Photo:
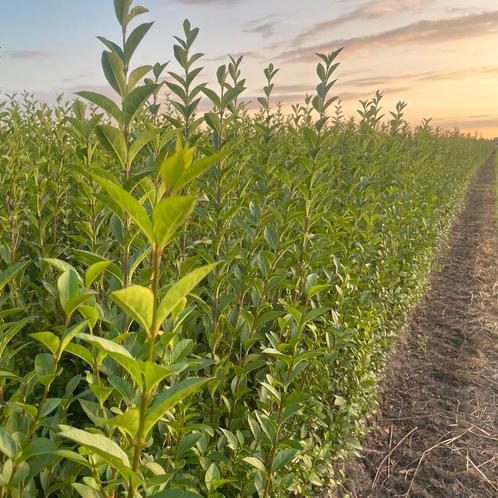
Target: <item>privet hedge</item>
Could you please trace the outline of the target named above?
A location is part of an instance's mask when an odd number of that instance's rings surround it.
[[[267,82],[256,113],[248,112],[240,57],[219,68],[213,89],[199,83],[201,56],[194,48],[198,31],[185,21],[182,36],[175,38],[174,64],[134,67],[131,56],[152,25],[134,23],[146,10],[128,0],[113,1],[123,35],[122,44],[103,39],[102,68],[115,98],[82,90],[77,101],[50,108],[29,96],[4,96],[0,109],[1,272],[0,277],[0,497],[154,497],[159,498],[316,496],[321,488],[334,482],[333,464],[359,449],[365,418],[372,409],[383,362],[407,313],[424,288],[431,261],[459,205],[468,180],[490,152],[491,143],[431,128],[429,120],[411,131],[403,117],[404,103],[400,102],[387,121],[381,118],[381,93],[361,104],[358,121],[345,119],[332,89],[340,51],[318,56],[316,92],[286,114],[271,101],[279,70],[271,64],[265,71]]]

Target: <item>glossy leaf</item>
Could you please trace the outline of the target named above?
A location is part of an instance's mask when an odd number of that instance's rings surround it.
[[[188,378],[177,383],[170,388],[166,388],[150,407],[145,418],[144,429],[147,435],[150,431],[163,416],[176,405],[194,393],[199,392],[202,388],[211,379],[201,378]]]
[[[157,310],[156,317],[157,321],[155,325],[160,326],[162,323],[182,300],[215,268],[216,264],[210,264],[197,269],[191,272],[174,284],[166,293],[160,302]]]
[[[95,174],[94,178],[108,193],[124,212],[128,213],[151,243],[154,243],[155,236],[153,226],[146,211],[132,195],[116,184]]]
[[[154,296],[151,290],[148,288],[137,285],[133,285],[131,286],[112,293],[112,300],[132,318],[140,324],[144,328],[147,333],[150,333],[152,325],[154,310]]]
[[[98,125],[95,131],[98,138],[103,147],[109,151],[119,163],[123,168],[127,162],[127,145],[124,137],[120,130],[110,125]]]
[[[126,41],[124,49],[124,52],[127,63],[130,61],[137,47],[151,28],[153,24],[152,22],[148,23],[144,23],[138,26],[131,32]]]
[[[182,196],[173,196],[162,200],[155,206],[152,215],[154,227],[156,243],[162,250],[172,238],[176,232],[177,228],[184,224],[190,215],[195,205],[195,197]]]
[[[12,437],[10,433],[4,428],[0,426],[0,452],[4,453],[8,458],[15,459],[17,451],[15,441]]]
[[[12,280],[15,276],[29,265],[29,262],[20,262],[11,266],[6,270],[0,273],[0,292],[4,288],[6,284]]]
[[[161,492],[157,494],[151,495],[151,498],[204,498],[197,493],[180,489],[168,489]]]
[[[148,98],[158,89],[158,85],[151,83],[141,86],[137,87],[128,94],[124,100],[123,109],[123,120],[125,125],[129,125],[137,113],[142,107],[145,103]]]
[[[59,436],[71,440],[80,445],[94,452],[101,457],[118,471],[122,476],[135,482],[139,481],[138,477],[131,469],[131,464],[127,454],[121,448],[121,447],[112,440],[101,434],[93,433],[65,425],[59,425]]]
[[[93,264],[88,268],[85,274],[85,286],[90,287],[94,281],[100,277],[103,273],[112,263],[112,261],[109,260],[105,261],[100,261]]]
[[[112,117],[119,122],[121,119],[121,111],[117,105],[113,100],[106,96],[95,92],[87,91],[76,92],[77,95],[93,103],[100,107],[105,111]]]

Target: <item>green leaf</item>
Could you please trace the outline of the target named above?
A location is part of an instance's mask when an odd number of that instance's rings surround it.
[[[193,156],[193,148],[183,147],[180,139],[178,136],[177,140],[175,152],[163,158],[158,168],[166,188],[172,193],[176,185],[176,184],[183,174],[186,168],[191,164]]]
[[[85,274],[85,285],[87,288],[90,287],[93,282],[102,275],[102,274],[113,262],[109,260],[104,261],[100,261],[93,264],[88,268]]]
[[[193,433],[185,434],[180,440],[177,447],[176,456],[181,459],[200,439],[202,435],[200,432],[195,432]]]
[[[95,345],[102,349],[104,351],[111,354],[116,353],[125,357],[126,358],[133,359],[131,355],[128,350],[116,342],[103,338],[89,334],[82,333],[78,333],[77,336],[80,339]]]
[[[124,54],[121,48],[115,43],[101,36],[97,36],[97,40],[98,39],[112,52],[113,52],[120,57],[123,62],[125,61]]]
[[[158,87],[158,85],[154,83],[150,83],[136,88],[129,93],[124,100],[123,111],[123,120],[125,125],[129,125],[129,124],[133,119],[136,114],[151,95],[155,92]]]
[[[266,348],[262,350],[263,353],[268,354],[282,356],[284,356],[284,354],[277,350],[273,348]]]
[[[169,89],[183,101],[187,100],[187,95],[184,88],[181,86],[175,83],[167,82],[166,84]]]
[[[45,454],[50,453],[57,449],[57,445],[52,440],[42,437],[37,437],[39,438],[31,439],[25,447],[23,451],[23,458],[26,459],[31,458]]]
[[[60,342],[59,338],[51,332],[47,331],[48,332],[41,332],[28,334],[33,338],[44,345],[55,355],[59,348]]]
[[[242,82],[238,82],[240,83],[238,85],[234,87],[229,89],[225,94],[223,98],[222,105],[224,107],[228,106],[231,102],[241,94],[246,88],[244,87]]]
[[[53,374],[54,366],[54,358],[52,354],[45,353],[41,353],[35,356],[35,371],[37,375],[40,382],[44,385],[46,385],[48,381],[54,379],[54,372]]]
[[[150,391],[160,382],[169,376],[177,375],[189,367],[191,363],[187,361],[179,361],[166,366],[158,365],[156,363],[148,361],[139,362],[141,371],[145,382],[146,389]]]
[[[0,335],[0,357],[2,357],[4,353],[5,349],[12,338],[29,323],[33,321],[33,317],[27,317],[20,320],[7,324],[2,325],[3,331]],[[7,331],[4,330],[7,328]]]
[[[9,483],[11,487],[16,487],[25,481],[30,472],[30,468],[28,463],[24,461],[19,463],[10,480]]]
[[[319,63],[316,67],[316,72],[318,76],[321,81],[326,81],[327,77],[326,75],[325,66],[324,65]]]
[[[213,103],[216,107],[216,108],[220,108],[221,106],[221,101],[219,96],[212,90],[206,87],[204,87],[202,91]],[[210,114],[215,114],[213,113],[207,113]],[[206,117],[206,114],[203,116]],[[215,116],[217,116],[216,113]]]
[[[77,492],[82,498],[102,498],[103,496],[99,491],[87,485],[79,483],[72,483],[71,485]]]
[[[311,287],[307,293],[307,298],[310,299],[321,292],[326,290],[330,288],[330,284],[318,284],[311,286]]]
[[[125,479],[130,479],[136,483],[140,482],[138,476],[131,470],[131,466],[128,455],[123,451],[119,445],[107,437],[101,434],[92,433],[66,425],[59,425],[59,436],[69,439],[82,446],[91,450],[101,457],[118,471]]]
[[[248,457],[243,457],[245,458],[241,459],[250,465],[264,473],[266,473],[266,469],[264,465],[261,461],[261,460],[256,457],[252,457],[250,456]]]
[[[96,346],[103,351],[122,366],[131,376],[136,384],[143,387],[145,381],[142,362],[134,359],[126,348],[115,342],[110,340],[89,334],[78,334],[78,338],[79,338]]]
[[[264,233],[264,237],[265,239],[268,243],[271,249],[276,250],[278,247],[280,243],[279,236],[275,229],[270,226],[265,226]]]
[[[128,92],[132,91],[136,86],[140,80],[152,70],[152,65],[145,65],[135,68],[130,74],[128,80]]]
[[[115,102],[106,96],[95,92],[87,91],[80,91],[75,94],[95,104],[100,107],[119,122],[121,119],[122,114],[121,111]]]
[[[83,360],[89,365],[93,367],[94,365],[94,360],[91,353],[87,349],[82,346],[78,344],[69,344],[64,350],[78,357]]]
[[[136,49],[145,36],[153,25],[153,21],[148,23],[144,23],[136,27],[130,34],[125,42],[124,51],[126,61],[129,63]]]
[[[138,6],[133,7],[130,11],[128,15],[127,20],[128,23],[136,17],[145,13],[149,12],[150,11],[146,8],[142,6],[138,5]]]
[[[144,207],[129,193],[121,187],[114,183],[97,175],[93,175],[93,178],[106,190],[108,194],[119,206],[125,212],[132,218],[142,231],[152,245],[155,241],[154,228]]]
[[[255,414],[261,428],[267,437],[269,441],[273,442],[275,440],[276,430],[277,430],[276,425],[269,417],[264,414],[260,412],[256,411]]]
[[[76,295],[67,302],[64,307],[64,310],[67,315],[71,315],[81,304],[89,299],[95,295],[95,291],[88,291],[84,293]]]
[[[196,202],[195,197],[189,196],[173,196],[162,200],[155,206],[152,215],[156,240],[157,245],[162,250],[172,238],[178,227],[185,223],[192,211]]]
[[[86,319],[85,321],[78,323],[68,330],[60,342],[60,349],[61,353],[64,352],[75,336],[83,331],[88,325],[88,321]]]
[[[45,417],[47,416],[57,408],[61,404],[62,400],[61,398],[48,398],[43,404],[40,408],[40,412],[39,416],[41,417]]]
[[[41,261],[50,265],[62,272],[64,272],[70,270],[74,271],[78,276],[80,282],[82,283],[82,280],[74,266],[62,260],[54,258],[41,258]]]
[[[149,288],[137,285],[133,285],[131,286],[112,293],[111,298],[115,303],[143,327],[149,335],[151,330],[154,311],[154,297],[153,292]]]
[[[149,432],[163,416],[165,413],[173,408],[177,404],[192,394],[199,392],[206,383],[212,379],[205,378],[189,378],[179,382],[171,387],[164,390],[160,396],[156,399],[147,412],[147,413],[144,425],[144,431],[147,436]]]
[[[93,467],[85,458],[78,453],[70,450],[61,449],[61,450],[50,451],[49,453],[67,460],[72,461],[87,468],[92,469]]]
[[[307,323],[308,322],[312,321],[326,313],[330,311],[330,308],[326,307],[322,307],[315,309],[308,312],[304,317],[303,321]]]
[[[127,164],[127,157],[128,153],[127,146],[124,136],[120,130],[110,125],[98,125],[95,130],[95,132],[102,146],[118,160],[122,168]]]
[[[274,462],[274,468],[273,466],[274,471],[278,471],[290,462],[297,452],[294,448],[284,448],[279,450],[275,457]]]
[[[184,170],[183,173],[175,184],[174,186],[173,193],[175,193],[190,183],[195,179],[200,176],[206,171],[214,164],[221,160],[225,156],[225,152],[223,151],[216,154],[209,156],[207,156],[199,160],[194,161],[191,165]]]
[[[129,278],[131,279],[135,272],[143,261],[148,257],[151,251],[151,246],[145,246],[137,252],[133,254],[134,255],[130,258],[129,265]]]
[[[0,426],[0,451],[13,460],[16,456],[17,450],[15,441],[11,435],[7,430]]]
[[[14,278],[16,274],[23,270],[29,263],[30,262],[20,262],[15,264],[11,266],[6,270],[0,273],[0,292],[4,288],[6,284]]]
[[[77,249],[73,249],[73,252],[77,255],[79,260],[90,266],[95,263],[101,261],[108,261],[107,259],[97,254],[88,251]],[[108,272],[115,276],[122,283],[122,273],[116,264],[112,263],[108,268]],[[121,208],[116,205],[116,209],[122,212]],[[101,194],[103,198],[107,198],[105,196]]]
[[[187,51],[182,47],[178,45],[174,45],[173,49],[175,58],[182,68],[186,68],[188,63],[187,58]]]
[[[0,378],[5,378],[12,379],[17,381],[21,381],[22,379],[22,378],[11,372],[9,372],[4,370],[0,370]]]
[[[126,18],[128,11],[129,8],[131,4],[131,0],[114,0],[114,6],[116,17],[119,21],[120,25],[124,27],[126,24],[127,18]]]
[[[88,321],[88,326],[92,331],[101,316],[98,306],[86,305],[82,304],[78,306],[78,310],[83,317]]]
[[[213,112],[209,112],[204,114],[204,118],[209,127],[218,133],[218,135],[221,135],[222,130],[222,126],[219,118],[217,114]]]
[[[140,415],[140,410],[136,407],[130,409],[126,412],[120,415],[118,415],[110,419],[102,420],[105,424],[120,428],[127,433],[133,438],[135,438],[137,434],[139,429]]]
[[[237,451],[239,447],[239,442],[236,436],[230,431],[226,429],[222,428],[218,429],[223,433],[226,439],[227,439],[228,447],[234,451]]]
[[[105,51],[102,54],[101,62],[104,74],[111,87],[122,97],[125,95],[126,89],[126,84],[124,68],[124,64],[121,58],[115,52]]]
[[[66,312],[68,305],[73,298],[77,296],[79,289],[78,274],[72,270],[68,270],[62,273],[57,282],[57,286],[59,291],[59,296],[62,307]]]
[[[197,493],[180,489],[168,489],[161,492],[157,494],[152,495],[148,498],[204,498]]]
[[[214,491],[216,488],[215,482],[220,480],[221,476],[218,466],[213,461],[206,471],[205,476],[205,482],[209,490],[210,491]]]
[[[156,314],[157,323],[154,326],[159,327],[175,308],[201,280],[213,270],[216,264],[211,264],[199,268],[191,272],[174,284],[166,293],[159,305]]]
[[[128,162],[131,164],[137,155],[143,148],[149,142],[161,131],[157,130],[147,130],[140,133],[131,144],[128,154]]]

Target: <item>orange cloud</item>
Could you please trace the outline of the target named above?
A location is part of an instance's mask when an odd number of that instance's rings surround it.
[[[423,20],[398,28],[374,34],[346,39],[335,39],[325,43],[316,44],[312,46],[286,50],[279,55],[278,59],[287,62],[307,62],[314,59],[314,52],[327,52],[334,48],[344,46],[350,52],[362,50],[369,50],[382,48],[387,46],[406,45],[425,45],[485,36],[498,33],[498,10],[448,19],[430,20]]]
[[[348,13],[331,20],[318,23],[309,28],[296,38],[295,43],[299,43],[307,39],[340,26],[347,23],[362,20],[371,20],[405,11],[413,10],[413,8],[420,7],[431,2],[432,0],[372,0]]]

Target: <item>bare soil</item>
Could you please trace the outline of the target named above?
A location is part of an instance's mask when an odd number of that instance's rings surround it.
[[[463,210],[456,219],[432,277],[430,290],[414,311],[397,349],[388,362],[383,383],[383,395],[374,422],[378,428],[367,439],[362,457],[348,464],[345,470],[350,479],[338,495],[362,498],[386,497],[497,498],[498,494],[498,239],[496,215],[496,174],[494,154],[477,174],[469,188]]]

